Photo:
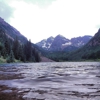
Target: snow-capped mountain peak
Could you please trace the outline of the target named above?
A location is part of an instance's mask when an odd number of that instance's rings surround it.
[[[52,36],[48,38],[41,41],[35,44],[38,45],[40,47],[41,47],[47,50],[51,47],[51,45],[54,40],[54,38]]]
[[[69,51],[69,48],[73,48],[71,49],[75,48],[79,48],[86,44],[86,43],[93,37],[88,35],[86,36],[71,38],[70,40],[61,35],[57,35],[55,38],[53,37],[52,36],[37,43],[35,44],[38,45],[40,47],[41,47],[46,50],[53,51],[61,51],[65,49],[67,50],[68,49]]]

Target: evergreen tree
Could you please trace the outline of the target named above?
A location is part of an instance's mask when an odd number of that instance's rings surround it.
[[[34,55],[35,59],[36,62],[40,62],[41,61],[40,56],[38,51],[34,48],[32,51]]]
[[[14,55],[12,50],[11,49],[10,54],[7,59],[8,64],[9,63],[14,62]]]
[[[24,62],[26,61],[26,58],[24,54],[24,46],[22,45],[20,45],[18,55],[20,60]]]
[[[19,51],[19,47],[20,45],[18,39],[18,38],[17,36],[13,44],[13,49],[14,55],[16,59],[19,59],[19,53],[18,55]]]
[[[2,43],[0,41],[0,51],[2,51],[3,47]]]
[[[28,43],[25,44],[25,51],[26,59],[27,61],[31,61],[32,59],[32,45],[30,40],[26,42]]]
[[[9,55],[10,53],[11,47],[10,42],[8,38],[6,38],[4,45],[5,45],[6,53],[7,54]]]
[[[3,48],[1,52],[1,53],[4,59],[7,57],[7,54],[5,46],[3,44]]]
[[[7,59],[7,62],[11,63],[9,62],[14,62],[14,59],[20,60],[24,62],[27,61],[35,62],[39,62],[40,61],[40,57],[39,53],[34,47],[31,42],[31,40],[27,41],[27,43],[25,44],[20,43],[18,39],[18,38],[17,36],[15,40],[14,40],[8,37],[7,33],[5,33],[5,31],[1,29],[0,30],[0,56],[3,56],[4,59]]]

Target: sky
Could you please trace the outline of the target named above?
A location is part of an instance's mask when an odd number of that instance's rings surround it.
[[[51,36],[55,37],[55,36],[59,34],[64,36],[69,39],[75,37],[87,35],[91,35],[93,36],[98,30],[100,26],[100,0],[0,0],[0,17],[1,17],[7,22],[11,25],[15,27],[18,31],[33,42],[34,43],[38,42]]]

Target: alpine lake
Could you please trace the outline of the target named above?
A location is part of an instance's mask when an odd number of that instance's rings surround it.
[[[50,62],[46,63],[40,62],[42,63],[20,63],[4,64],[0,64],[0,100],[100,100],[100,62]]]

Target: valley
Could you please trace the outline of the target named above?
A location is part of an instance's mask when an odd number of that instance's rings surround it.
[[[72,37],[74,38],[69,39],[61,35],[60,34],[55,37],[52,37],[52,36],[46,39],[44,39],[37,43],[36,44],[32,43],[31,44],[31,40],[29,40],[24,36],[16,29],[12,26],[6,22],[0,17],[0,62],[2,63],[9,62],[39,62],[44,61],[48,62],[53,60],[54,61],[60,62],[67,61],[86,61],[90,60],[95,61],[99,61],[100,57],[100,28],[98,31],[94,36],[87,35],[76,37]]]
[[[100,6],[100,0],[0,0],[0,100],[100,100],[100,12],[99,14]]]

